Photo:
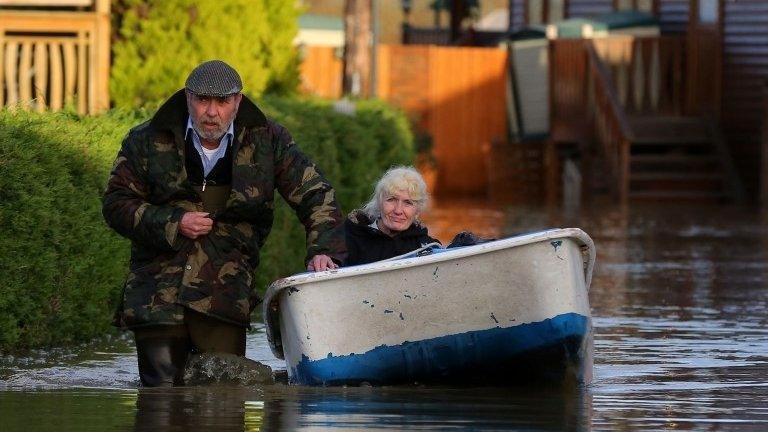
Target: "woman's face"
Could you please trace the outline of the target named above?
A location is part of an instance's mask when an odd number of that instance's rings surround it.
[[[416,203],[407,191],[396,191],[395,193],[384,195],[381,205],[382,217],[381,216],[382,231],[390,235],[406,230],[410,227],[418,215],[418,211]]]

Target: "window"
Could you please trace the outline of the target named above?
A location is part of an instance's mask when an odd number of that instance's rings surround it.
[[[716,24],[719,20],[719,0],[699,0],[699,22],[703,24]]]

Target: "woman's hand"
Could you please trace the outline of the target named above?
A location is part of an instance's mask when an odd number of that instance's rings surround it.
[[[307,266],[307,270],[316,272],[337,269],[338,265],[334,263],[332,259],[326,255],[319,254],[312,257]]]

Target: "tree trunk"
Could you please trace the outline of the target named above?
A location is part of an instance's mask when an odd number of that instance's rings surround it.
[[[371,0],[345,0],[344,21],[345,33],[344,70],[342,87],[345,95],[364,97],[370,95],[371,39]]]

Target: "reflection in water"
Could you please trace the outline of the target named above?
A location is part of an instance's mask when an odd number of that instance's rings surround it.
[[[520,429],[539,431],[586,430],[590,425],[591,395],[583,389],[499,388],[474,388],[470,389],[409,387],[359,388],[315,388],[275,385],[261,388],[225,387],[154,389],[142,389],[129,391],[87,390],[0,393],[0,412],[4,431],[104,431],[108,430],[135,431],[292,431],[343,428],[350,430],[415,430],[477,430]]]
[[[263,392],[257,388],[248,389],[240,387],[197,387],[199,388],[139,389],[136,405],[134,431],[170,431],[215,430],[224,432],[250,430],[260,430],[263,416]]]
[[[275,387],[265,396],[265,409],[264,430],[314,430],[341,427],[356,430],[381,430],[385,429],[406,430],[422,429],[435,430],[453,429],[464,430],[493,430],[513,428],[536,431],[584,430],[590,423],[589,393],[583,389],[567,388],[544,389],[540,388],[426,388],[416,387],[354,388],[315,388]]]
[[[138,380],[131,340],[119,340],[102,347],[89,347],[73,354],[15,359],[0,356],[0,430],[29,430],[32,421],[38,430],[220,430],[426,429],[625,430],[768,430],[768,225],[768,220],[751,211],[738,208],[645,205],[628,207],[597,206],[568,215],[549,208],[499,208],[471,202],[438,203],[425,219],[432,233],[445,242],[462,229],[469,229],[483,236],[496,237],[559,226],[579,226],[591,235],[597,244],[598,259],[590,295],[595,329],[595,381],[588,389],[494,388],[486,389],[405,387],[353,388],[312,388],[278,385],[261,388],[234,388],[136,389]],[[269,352],[262,326],[248,335],[248,356],[278,369],[285,366]]]

